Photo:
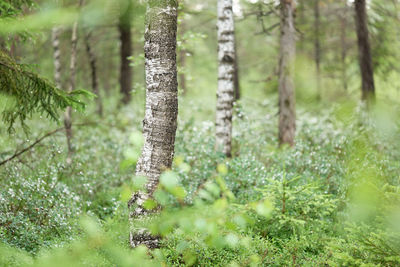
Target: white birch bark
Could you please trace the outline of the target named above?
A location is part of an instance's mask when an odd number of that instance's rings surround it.
[[[282,144],[294,145],[295,132],[296,128],[295,99],[295,89],[293,80],[295,59],[295,46],[296,42],[294,22],[294,11],[295,5],[294,0],[281,0],[281,26],[280,49],[279,76],[279,143]]]
[[[141,155],[136,167],[136,176],[147,176],[148,182],[146,186],[147,192],[140,192],[134,195],[128,204],[132,210],[131,219],[137,219],[145,216],[149,213],[143,206],[144,201],[151,197],[158,184],[161,173],[166,169],[170,168],[172,164],[174,153],[174,147],[177,124],[178,102],[178,94],[176,50],[177,16],[177,9],[178,5],[176,0],[148,0],[147,3],[145,37],[145,47],[146,97],[145,117],[143,123],[143,128],[144,144]],[[133,247],[143,244],[151,248],[157,247],[159,242],[158,237],[151,236],[147,231],[139,230],[130,234],[130,244]]]
[[[234,20],[232,8],[232,0],[218,0],[218,20],[217,24],[218,32],[218,86],[217,95],[216,118],[216,147],[217,151],[223,152],[226,156],[231,157],[232,130],[232,119],[235,85],[234,81],[235,71],[235,45],[234,24]]]
[[[61,31],[59,27],[54,27],[52,30],[52,38],[53,54],[54,74],[54,78],[55,84],[57,88],[61,89],[62,85],[61,84],[61,59],[60,42],[59,38],[60,32]]]

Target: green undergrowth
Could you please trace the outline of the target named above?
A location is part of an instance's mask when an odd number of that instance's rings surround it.
[[[338,105],[316,113],[299,105],[296,146],[278,148],[276,137],[277,119],[274,101],[266,101],[261,103],[244,100],[236,107],[234,125],[234,157],[229,160],[214,151],[214,127],[212,119],[193,119],[188,111],[180,117],[176,143],[175,159],[173,169],[163,174],[154,200],[146,202],[146,207],[151,210],[160,204],[162,211],[158,216],[128,224],[127,201],[133,192],[140,189],[146,181],[133,175],[141,147],[140,120],[142,114],[129,112],[129,107],[111,113],[101,120],[94,115],[75,115],[77,126],[73,128],[75,154],[71,165],[66,164],[66,140],[63,132],[55,133],[24,154],[0,167],[0,266],[90,266],[132,266],[139,261],[144,266],[397,266],[400,262],[400,192],[399,179],[400,151],[398,141],[400,132],[393,113],[385,113],[384,108],[370,116],[348,104]],[[6,159],[45,133],[40,129],[52,127],[38,118],[32,122],[30,140],[20,131],[9,137],[2,132],[0,160]],[[128,247],[128,228],[145,227],[162,238],[162,247],[152,252],[141,246],[133,250]],[[195,109],[191,103],[182,102],[185,110]]]

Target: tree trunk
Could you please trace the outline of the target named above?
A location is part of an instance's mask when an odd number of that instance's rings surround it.
[[[89,32],[85,35],[85,39],[86,51],[89,59],[89,63],[91,71],[91,79],[92,89],[95,94],[96,94],[97,98],[97,112],[100,117],[104,116],[103,115],[103,110],[102,101],[99,90],[97,74],[96,60],[97,60],[91,45],[90,43],[90,39],[91,33]]]
[[[72,29],[71,46],[70,70],[69,82],[69,86],[66,92],[70,93],[75,89],[76,83],[75,78],[76,80],[76,70],[77,52],[78,30],[78,22],[75,22]],[[67,142],[68,148],[68,152],[67,163],[71,163],[72,161],[73,148],[72,143],[73,132],[72,131],[72,108],[68,106],[64,114],[64,124],[66,131]]]
[[[54,74],[54,78],[55,84],[57,88],[62,89],[61,78],[61,59],[60,42],[59,38],[60,32],[60,28],[56,27],[55,26],[52,30],[52,38],[53,54]]]
[[[367,23],[366,0],[355,0],[355,15],[356,29],[358,42],[359,58],[359,62],[362,79],[362,100],[369,102],[375,98],[375,89],[373,71],[371,52],[369,40],[369,36]]]
[[[132,54],[131,26],[131,22],[132,16],[131,17],[132,9],[132,4],[131,0],[126,0],[127,7],[120,15],[118,27],[120,35],[120,87],[120,91],[122,95],[122,103],[127,104],[131,101],[132,81],[132,70],[130,64],[129,58]]]
[[[317,100],[321,99],[321,81],[320,68],[321,56],[320,35],[320,10],[319,3],[320,5],[320,0],[314,0],[314,17],[315,17],[314,21],[315,41],[314,45],[315,53],[316,74],[317,92]]]
[[[293,77],[294,73],[295,55],[295,38],[294,15],[294,2],[291,0],[281,0],[281,26],[280,49],[279,76],[279,141],[280,145],[285,144],[294,145],[295,132],[296,128],[295,101],[295,95]]]
[[[216,118],[216,147],[217,151],[223,152],[226,156],[231,157],[232,129],[232,119],[235,84],[234,86],[235,66],[235,48],[234,21],[232,7],[232,0],[218,0],[218,20],[217,24],[218,30],[218,60],[219,64],[218,71],[218,86],[217,95]]]
[[[146,100],[146,106],[145,117],[143,123],[143,128],[144,144],[141,155],[136,167],[136,176],[147,176],[148,182],[146,186],[147,192],[140,192],[134,195],[128,204],[130,209],[134,203],[137,206],[131,214],[131,218],[139,218],[144,216],[148,213],[143,206],[144,201],[151,197],[158,184],[160,175],[164,170],[170,168],[173,160],[175,136],[177,127],[178,99],[177,67],[176,56],[177,12],[178,5],[176,0],[148,0],[146,15],[145,42]],[[130,244],[133,247],[143,244],[151,248],[157,247],[159,240],[143,231],[139,231],[130,234]]]

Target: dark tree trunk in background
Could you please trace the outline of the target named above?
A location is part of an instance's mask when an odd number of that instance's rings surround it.
[[[176,56],[177,12],[178,5],[176,0],[148,0],[146,15],[145,42],[146,100],[146,108],[143,126],[144,145],[136,169],[136,176],[144,176],[148,178],[147,188],[147,192],[139,192],[133,196],[128,205],[132,209],[131,218],[140,218],[149,213],[143,206],[145,200],[151,198],[152,194],[158,185],[160,175],[163,170],[171,167],[173,161],[175,136],[177,127],[178,99],[177,67]],[[138,230],[130,233],[130,244],[133,247],[143,244],[151,248],[157,247],[159,243],[159,239],[142,230]],[[136,206],[134,209],[132,205]]]
[[[293,0],[281,0],[281,26],[280,49],[279,76],[279,145],[286,144],[293,146],[294,142],[296,126],[295,103],[295,91],[293,78],[294,74],[295,55],[296,51],[295,48],[296,42],[295,38],[294,15],[294,6],[295,4]]]
[[[229,157],[231,156],[232,130],[232,119],[235,88],[234,80],[235,72],[235,49],[234,20],[232,6],[232,0],[218,0],[218,9],[217,7],[218,19],[217,25],[218,31],[218,86],[217,95],[216,118],[216,149]]]
[[[120,91],[122,95],[122,101],[125,105],[129,103],[131,99],[132,83],[133,78],[132,75],[132,70],[130,64],[129,58],[132,54],[131,26],[132,15],[131,14],[133,9],[131,0],[125,0],[126,5],[120,14],[118,26],[120,37]]]
[[[97,73],[97,68],[96,63],[97,59],[90,42],[91,33],[89,32],[85,34],[85,42],[86,50],[89,60],[89,64],[91,72],[91,81],[93,93],[97,96],[96,100],[97,104],[97,112],[99,116],[103,116],[103,109],[101,96],[99,90],[98,80]]]
[[[355,0],[355,19],[357,36],[358,42],[359,58],[359,62],[362,79],[362,100],[369,102],[375,98],[375,89],[371,51],[369,40],[368,23],[366,8],[366,0]]]
[[[321,55],[320,34],[320,0],[314,0],[314,31],[315,37],[314,44],[315,54],[316,74],[317,94],[317,100],[321,99],[321,76],[320,71],[321,73],[320,67],[321,59]]]

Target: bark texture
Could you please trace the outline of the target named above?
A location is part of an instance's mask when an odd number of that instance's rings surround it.
[[[296,128],[295,101],[295,90],[293,81],[295,58],[295,46],[296,42],[294,22],[294,1],[290,0],[281,0],[281,24],[280,51],[279,74],[279,141],[280,145],[285,144],[292,146],[294,145],[295,132]]]
[[[140,218],[150,213],[142,206],[145,200],[151,197],[158,184],[160,175],[163,170],[171,167],[173,161],[175,137],[177,125],[178,103],[178,94],[176,50],[177,16],[177,1],[173,0],[149,0],[147,3],[145,37],[145,48],[146,94],[146,104],[145,117],[143,123],[143,128],[144,144],[141,155],[136,167],[136,176],[147,176],[148,182],[146,186],[147,192],[140,192],[134,195],[127,205],[131,208],[131,219]],[[158,247],[158,238],[151,235],[142,230],[139,230],[130,234],[130,244],[133,247],[143,244],[151,248]]]
[[[132,83],[133,77],[129,59],[128,59],[132,54],[132,47],[131,26],[132,0],[125,0],[126,6],[120,15],[118,26],[118,28],[120,35],[120,87],[120,91],[123,97],[121,101],[125,104],[129,103],[131,99]]]
[[[315,55],[316,73],[317,93],[317,99],[321,99],[321,74],[320,76],[321,70],[320,66],[321,62],[321,55],[320,34],[320,0],[314,0],[314,24],[315,38],[314,43]]]
[[[218,86],[217,95],[216,118],[216,147],[217,151],[223,152],[226,156],[231,157],[232,130],[232,122],[233,106],[235,90],[235,84],[234,80],[235,72],[235,45],[234,24],[234,20],[232,8],[232,0],[218,0],[218,20],[217,24],[218,32]]]
[[[62,88],[61,81],[61,59],[60,42],[59,37],[61,29],[55,26],[52,30],[52,40],[53,54],[54,74],[54,79],[56,87],[60,89]]]
[[[370,44],[369,41],[369,35],[367,23],[366,0],[355,0],[354,4],[355,6],[355,20],[358,43],[359,57],[359,62],[362,79],[362,100],[369,102],[375,98],[375,90],[372,61]]]
[[[91,71],[91,79],[92,89],[95,94],[96,94],[97,98],[96,97],[97,105],[97,113],[101,116],[103,115],[103,111],[102,100],[100,94],[98,82],[97,72],[97,68],[96,63],[97,59],[92,47],[90,40],[91,34],[90,32],[89,32],[85,34],[85,42],[86,50],[89,60],[89,64]]]

